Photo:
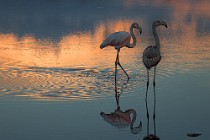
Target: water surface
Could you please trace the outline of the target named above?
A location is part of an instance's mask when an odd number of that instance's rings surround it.
[[[187,139],[186,134],[193,132],[203,134],[195,139],[205,139],[209,137],[208,130],[208,124],[210,116],[208,112],[209,89],[210,51],[210,3],[206,0],[196,1],[190,0],[184,1],[168,1],[160,0],[150,1],[124,0],[120,2],[116,0],[112,1],[66,1],[49,0],[41,1],[30,1],[22,0],[15,2],[11,0],[7,1],[2,0],[0,6],[0,79],[0,98],[1,102],[0,135],[1,139],[85,139],[143,139],[147,134],[147,124],[145,99],[146,85],[146,70],[142,62],[142,53],[147,46],[154,44],[151,25],[154,20],[159,19],[167,22],[169,28],[158,27],[157,31],[160,37],[162,61],[157,65],[156,86],[156,134],[162,139]],[[112,47],[108,47],[102,50],[99,47],[101,43],[110,33],[123,30],[128,31],[133,22],[139,23],[143,29],[142,35],[137,34],[137,46],[131,49],[125,48],[121,49],[120,56],[121,63],[131,77],[128,83],[124,85],[126,78],[122,70],[118,69],[118,82],[117,87],[120,93],[120,106],[122,111],[133,109],[137,112],[136,126],[140,120],[143,124],[142,131],[134,136],[130,131],[129,126],[121,128],[115,127],[103,120],[100,115],[101,111],[111,113],[117,108],[114,96],[115,92],[114,79],[114,64],[116,57],[116,50]],[[149,133],[154,133],[153,111],[153,87],[150,83],[148,94],[148,107],[150,115]],[[150,72],[150,80],[153,80],[153,68]]]

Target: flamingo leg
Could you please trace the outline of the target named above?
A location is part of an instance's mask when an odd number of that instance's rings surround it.
[[[121,65],[119,61],[118,64],[124,72],[126,75],[128,79],[130,79],[129,75],[127,73]]]
[[[119,96],[117,88],[117,80],[116,75],[117,77],[116,72],[118,70],[115,70],[115,97],[117,105],[117,109],[119,106]],[[115,67],[116,69],[116,64]]]
[[[115,84],[117,84],[117,65],[119,61],[119,51],[121,50],[117,50],[117,54],[115,64]]]
[[[115,62],[115,71],[117,68],[116,68],[117,67],[116,65],[118,64],[125,74],[126,74],[127,77],[128,77],[128,79],[130,79],[129,75],[127,74],[127,72],[126,72],[120,63],[120,60],[119,60],[119,52],[120,52],[120,49],[117,50],[117,57]],[[116,64],[116,63],[118,63]]]
[[[156,82],[155,84],[156,71],[156,65],[154,68],[154,73],[153,86],[154,90],[153,88],[154,92],[154,108],[153,119],[155,122],[155,111],[156,107],[155,109],[156,105],[156,95],[155,88]]]
[[[153,86],[155,86],[155,82],[156,72],[156,65],[154,68],[154,77],[153,82]]]
[[[156,136],[156,124],[155,120],[156,116],[156,97],[155,84],[154,87],[154,110],[153,115],[154,129],[154,133]]]
[[[149,70],[147,68],[147,86],[149,86]]]
[[[146,96],[145,100],[147,101],[147,96],[149,84],[149,70],[147,68],[147,83]]]
[[[147,135],[149,135],[149,114],[148,107],[147,100],[145,100],[146,107],[147,115],[146,113],[147,119]],[[146,90],[146,92],[147,92],[147,91]]]

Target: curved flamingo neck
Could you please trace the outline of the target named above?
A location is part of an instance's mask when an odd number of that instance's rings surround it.
[[[154,25],[153,24],[152,29],[155,40],[155,45],[158,49],[160,52],[160,41],[156,30],[156,26]]]
[[[133,129],[134,123],[136,119],[136,111],[134,109],[130,109],[126,111],[127,113],[131,115],[132,114],[133,115],[132,118],[130,125],[130,128]]]
[[[133,40],[133,43],[131,45],[130,42],[127,46],[128,48],[132,48],[136,46],[136,37],[133,31],[133,27],[134,29],[133,24],[130,28],[130,33]]]

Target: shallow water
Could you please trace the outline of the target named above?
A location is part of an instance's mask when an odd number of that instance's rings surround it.
[[[48,0],[35,2],[23,0],[16,2],[2,0],[0,6],[0,93],[1,104],[0,109],[0,138],[8,140],[21,139],[120,139],[143,139],[148,133],[155,133],[153,128],[155,123],[157,137],[161,139],[192,139],[187,137],[186,133],[201,133],[202,135],[194,139],[207,139],[209,130],[208,124],[210,116],[208,109],[209,92],[210,66],[210,13],[210,2],[206,0],[196,1],[189,0],[185,1],[172,1],[156,0],[152,2],[148,1],[126,0],[120,2],[116,0],[112,1],[66,1]],[[100,115],[102,111],[108,114],[114,113],[117,108],[115,99],[114,70],[114,62],[116,58],[116,50],[110,46],[102,50],[98,47],[106,36],[113,32],[123,30],[128,31],[132,22],[138,22],[143,30],[141,36],[137,33],[137,44],[135,48],[122,48],[120,54],[120,62],[131,77],[125,85],[126,77],[122,70],[118,69],[117,90],[121,93],[119,105],[122,112],[131,109],[136,110],[137,116],[134,126],[142,122],[142,130],[136,135],[131,134],[129,126],[119,127],[114,126],[103,119]],[[160,38],[162,60],[157,66],[156,85],[155,90],[151,82],[148,92],[149,126],[147,124],[145,96],[146,88],[146,70],[142,62],[142,53],[147,46],[154,44],[154,40],[151,31],[151,23],[156,19],[167,21],[168,29],[159,26],[157,30]],[[153,95],[154,90],[156,91],[156,121],[152,119],[154,106]],[[150,72],[150,81],[153,80],[153,68]]]

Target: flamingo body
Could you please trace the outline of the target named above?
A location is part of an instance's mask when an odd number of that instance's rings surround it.
[[[150,46],[146,48],[143,53],[143,62],[146,68],[149,70],[153,67],[157,65],[160,61],[161,60],[161,56],[157,49],[156,50],[157,46]]]
[[[161,59],[160,48],[160,41],[156,31],[156,27],[161,26],[166,26],[164,27],[168,28],[167,23],[163,21],[155,20],[152,25],[152,29],[155,41],[155,45],[153,46],[149,46],[144,50],[143,55],[143,62],[145,66],[147,69],[147,88],[148,90],[149,80],[149,71],[153,66],[154,68],[154,75],[153,84],[155,87],[155,82],[156,68],[156,64],[157,66]],[[147,95],[146,93],[146,97],[147,99]]]
[[[130,43],[131,37],[129,33],[124,31],[119,31],[121,32],[116,32],[109,35],[103,42],[100,47],[101,49],[107,46],[113,46],[116,48],[114,49],[119,49],[123,47],[124,46],[125,46]]]

